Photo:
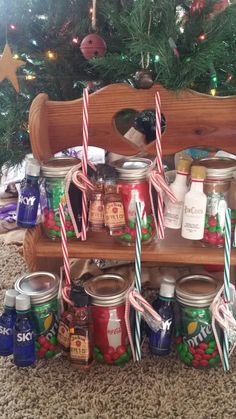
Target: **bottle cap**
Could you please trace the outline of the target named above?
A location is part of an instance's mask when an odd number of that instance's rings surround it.
[[[205,179],[206,175],[206,168],[203,166],[192,166],[191,169],[191,175],[192,179]]]
[[[38,160],[37,160],[33,158],[28,158],[26,161],[26,175],[28,175],[38,177],[40,174],[40,166]]]
[[[162,297],[171,298],[173,298],[175,293],[175,282],[171,282],[166,280],[164,280],[161,282],[159,295]]]
[[[4,305],[10,307],[15,307],[16,297],[17,295],[18,297],[19,293],[13,289],[10,289],[6,291],[4,301]]]
[[[186,173],[190,173],[190,169],[191,161],[190,159],[185,159],[181,158],[181,160],[180,158],[177,164],[177,171]]]
[[[80,307],[80,308],[88,306],[90,303],[90,299],[89,295],[85,292],[84,288],[80,286],[76,287],[73,287],[71,290],[70,296],[76,307]]]
[[[16,310],[19,311],[25,311],[30,309],[31,307],[30,297],[26,295],[20,294],[21,295],[16,296]]]

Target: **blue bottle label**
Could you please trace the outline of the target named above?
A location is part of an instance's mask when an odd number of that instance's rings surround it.
[[[19,199],[19,203],[24,205],[28,207],[33,207],[34,204],[37,198],[34,196],[26,197],[28,196],[20,195]]]
[[[162,326],[156,333],[152,330],[149,331],[149,346],[152,353],[158,355],[166,355],[170,352],[171,348],[172,338],[174,323],[173,324],[174,317],[173,306],[173,302],[159,298],[158,300],[154,302],[153,306],[158,313],[159,313],[163,320]]]
[[[7,328],[3,326],[0,325],[0,335],[3,336],[8,336],[12,335],[12,330],[11,328]]]
[[[27,196],[23,194],[22,193],[19,197],[18,205],[17,218],[17,223],[23,226],[28,227],[33,226],[36,224],[39,201],[39,196]]]
[[[13,352],[13,327],[15,322],[16,316],[16,314],[14,310],[12,312],[8,313],[3,313],[1,317],[0,318],[0,356],[7,356],[12,354]]]
[[[33,341],[33,335],[34,337],[33,331],[28,331],[26,332],[18,332],[16,335],[16,341],[19,343],[28,343],[32,341]]]

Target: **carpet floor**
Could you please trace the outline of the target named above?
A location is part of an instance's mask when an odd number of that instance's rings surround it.
[[[235,391],[236,387],[236,363],[233,357],[231,362],[232,372],[225,375],[221,367],[208,371],[198,371],[185,366],[177,359],[175,354],[165,358],[151,357],[146,351],[140,364],[130,363],[122,367],[110,367],[97,364],[88,372],[73,371],[68,362],[59,357],[49,361],[40,361],[35,368],[18,369],[12,362],[10,358],[0,358],[0,419],[77,419],[107,419],[176,418],[197,419],[222,418],[226,419],[236,417]],[[12,287],[17,276],[25,272],[26,268],[21,252],[21,247],[0,243],[0,255],[1,259],[0,274],[0,300],[1,306],[6,288]]]

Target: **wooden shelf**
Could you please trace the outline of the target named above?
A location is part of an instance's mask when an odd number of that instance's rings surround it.
[[[218,248],[204,247],[202,243],[198,241],[191,241],[181,238],[180,231],[170,230],[166,230],[166,236],[163,241],[155,240],[151,243],[142,246],[142,261],[175,264],[207,264],[212,265],[217,264],[224,264],[224,252],[222,248]],[[70,258],[100,258],[116,260],[134,260],[135,256],[135,250],[134,246],[129,246],[118,243],[115,239],[110,237],[105,233],[95,233],[89,232],[87,236],[87,240],[83,242],[74,239],[68,242],[69,254]],[[61,241],[53,241],[44,236],[40,228],[38,226],[36,229],[28,230],[24,244],[24,253],[26,261],[31,270],[36,266],[35,261],[39,258],[44,260],[48,258],[62,259]],[[236,249],[232,249],[231,265],[236,265]]]

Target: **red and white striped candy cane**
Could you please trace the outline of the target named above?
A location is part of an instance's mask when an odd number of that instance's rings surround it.
[[[84,175],[87,175],[88,152],[88,106],[89,102],[88,97],[88,90],[86,87],[83,92],[83,141],[82,162],[82,170]],[[86,192],[83,192],[82,197],[82,226],[81,237],[82,241],[86,241],[87,216],[88,205]]]
[[[70,287],[71,283],[70,273],[69,260],[68,250],[67,241],[66,231],[65,222],[65,216],[63,206],[61,202],[59,205],[59,210],[61,229],[61,240],[63,257],[63,261],[65,273],[66,282],[66,286]]]
[[[156,230],[160,239],[164,239],[164,217],[162,207],[161,207],[164,201],[163,200],[163,193],[167,193],[166,194],[171,201],[172,203],[176,202],[176,198],[172,191],[171,191],[162,174],[158,173],[158,171],[157,170],[153,170],[150,174],[149,179],[149,192],[152,210],[154,220],[155,224]],[[155,210],[153,201],[152,192],[152,186],[154,187],[158,194],[158,205],[157,209],[158,217],[158,222],[157,222],[155,214]]]
[[[160,96],[158,92],[157,91],[155,95],[156,117],[156,154],[157,152],[156,160],[158,172],[163,175],[162,153],[161,138],[161,107]],[[160,239],[164,239],[164,203],[162,194],[158,194],[158,235]]]
[[[132,286],[126,297],[125,316],[125,321],[129,340],[131,348],[133,358],[134,362],[136,360],[136,356],[133,342],[131,329],[130,324],[130,309],[131,305],[132,305],[134,309],[144,315],[145,312],[150,315],[153,319],[155,321],[161,324],[162,320],[160,316],[152,307],[142,296],[140,293],[135,290],[134,290],[133,286]]]
[[[157,157],[156,155],[157,168],[159,173],[163,173],[162,155],[161,136],[161,105],[160,96],[158,92],[156,92],[155,96],[156,116],[156,151]]]

